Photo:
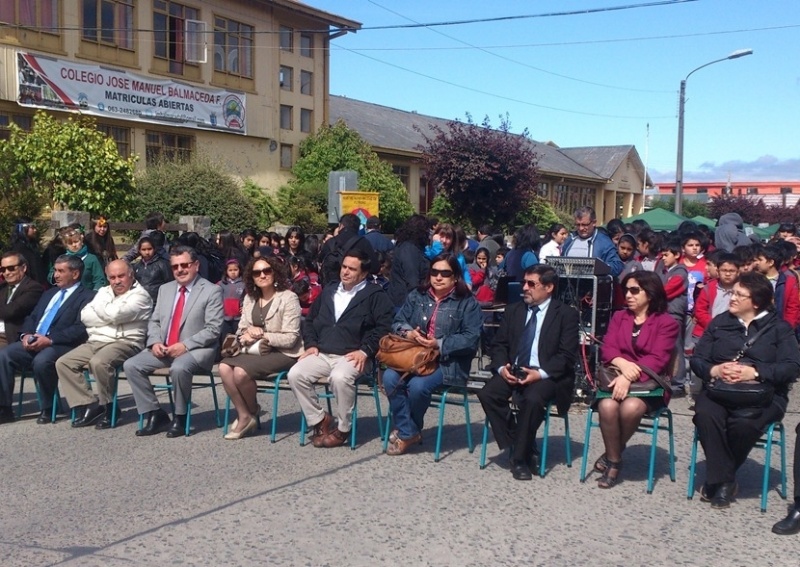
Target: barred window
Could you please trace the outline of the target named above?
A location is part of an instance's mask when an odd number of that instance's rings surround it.
[[[174,161],[185,161],[190,159],[195,145],[195,137],[190,135],[181,135],[167,132],[149,131],[146,131],[146,164],[151,165],[163,160]]]
[[[218,17],[214,17],[214,70],[237,76],[249,78],[253,78],[253,66],[252,62],[253,48],[253,27],[236,21]]]
[[[110,138],[116,143],[120,156],[126,158],[130,157],[130,143],[131,129],[128,128],[98,123],[96,126],[98,130]]]
[[[125,49],[134,50],[134,45],[133,31],[134,27],[134,0],[83,0],[82,29],[82,38],[87,41],[105,44]]]

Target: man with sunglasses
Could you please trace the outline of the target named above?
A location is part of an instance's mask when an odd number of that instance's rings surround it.
[[[145,416],[144,427],[136,432],[136,436],[148,436],[156,434],[168,428],[167,437],[173,438],[184,435],[193,375],[210,371],[215,359],[223,320],[222,292],[220,287],[199,276],[199,257],[195,249],[185,246],[171,247],[169,254],[174,280],[162,285],[159,289],[155,308],[148,327],[146,349],[125,362],[123,367],[134,396],[138,413]],[[172,420],[160,406],[149,377],[154,370],[168,367],[174,391],[175,412]]]
[[[552,297],[559,278],[551,266],[539,264],[530,267],[524,272],[523,287],[523,301],[509,305],[491,348],[493,377],[477,395],[490,422],[496,441],[501,449],[510,448],[511,470],[515,480],[532,480],[532,471],[539,468],[535,438],[537,430],[543,421],[548,402],[555,401],[560,412],[567,411],[571,402],[574,382],[574,367],[578,351],[578,311]],[[519,409],[513,413],[509,402]]]
[[[393,306],[385,291],[379,285],[366,281],[371,267],[369,254],[358,247],[346,252],[341,264],[339,282],[327,285],[312,306],[311,311],[302,328],[305,351],[288,373],[287,379],[299,403],[309,425],[313,426],[315,431],[312,440],[314,447],[337,447],[347,443],[352,424],[351,420],[356,394],[356,379],[368,370],[371,359],[377,353],[379,339],[391,331]],[[338,419],[338,427],[331,415],[323,410],[316,393],[316,384],[327,380],[335,397],[335,414]]]
[[[18,339],[20,328],[25,318],[33,311],[43,292],[42,286],[27,274],[28,265],[26,259],[18,252],[6,252],[0,260],[0,274],[5,279],[0,286],[0,348],[4,347]]]

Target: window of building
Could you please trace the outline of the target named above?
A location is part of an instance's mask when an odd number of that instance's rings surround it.
[[[134,23],[134,0],[83,0],[82,29],[82,38],[87,41],[106,44],[124,49],[134,50],[134,39],[133,35]]]
[[[549,184],[546,182],[539,182],[536,186],[536,193],[537,195],[546,199],[549,197]]]
[[[284,26],[280,26],[279,33],[279,48],[283,51],[293,52],[293,28],[288,27]]]
[[[300,33],[300,52],[301,56],[309,57],[313,57],[313,35],[305,33]]]
[[[313,111],[309,109],[301,109],[300,114],[300,128],[301,132],[306,133],[310,133],[313,128]]]
[[[783,194],[792,194],[793,190],[793,188],[791,187],[781,187],[780,189],[780,193]]]
[[[392,165],[392,170],[395,175],[399,178],[407,190],[409,189],[410,175],[410,168],[407,166],[396,165]]]
[[[698,187],[696,191],[697,194],[707,194],[708,192],[708,188],[706,187]]]
[[[10,128],[11,124],[14,124],[24,131],[31,131],[33,124],[33,117],[29,115],[12,114],[3,112],[0,112],[0,140],[5,140],[10,138]]]
[[[124,158],[130,157],[130,136],[131,132],[130,128],[121,127],[102,124],[97,124],[96,126],[97,130],[101,132],[116,143],[119,154]]]
[[[185,21],[199,19],[199,10],[185,6],[169,0],[153,0],[153,18],[154,52],[156,59],[164,60],[166,64],[164,71],[174,74],[183,75],[187,63],[185,62],[186,46]]]
[[[4,26],[3,33],[6,40],[15,40],[20,45],[41,48],[47,50],[61,50],[60,14],[63,9],[59,0],[0,0],[0,21],[12,26]]]
[[[732,188],[729,186],[727,186],[722,188],[722,194],[725,195],[731,195],[732,193]]]
[[[181,135],[167,132],[149,131],[146,131],[146,164],[151,165],[163,161],[185,161],[191,158],[192,153],[195,143],[195,137],[190,135]]]
[[[291,130],[294,128],[292,122],[293,106],[284,105],[280,105],[280,129]]]
[[[309,95],[313,95],[313,73],[308,71],[302,70],[300,76],[300,83],[301,81],[300,90],[301,94]]]
[[[749,195],[757,195],[758,193],[758,188],[756,187],[748,187],[746,191],[746,194]]]
[[[293,146],[286,144],[281,144],[280,151],[280,167],[284,169],[290,169],[293,165]]]
[[[252,56],[253,52],[253,27],[230,19],[214,17],[214,70],[241,77],[252,78],[253,74]]]
[[[279,78],[280,88],[284,90],[291,91],[293,90],[293,68],[286,66],[280,66],[279,74]]]

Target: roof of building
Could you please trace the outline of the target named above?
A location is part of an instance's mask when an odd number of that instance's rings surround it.
[[[424,136],[413,127],[416,126],[425,133],[429,133],[429,126],[434,125],[445,128],[450,120],[434,117],[340,96],[330,95],[330,120],[332,124],[341,119],[351,128],[355,130],[377,150],[409,152],[419,153],[425,142]],[[566,154],[560,149],[549,144],[530,140],[538,157],[538,168],[544,173],[603,182],[610,178],[602,176]]]
[[[314,17],[326,22],[328,24],[343,29],[355,31],[361,29],[362,26],[360,22],[347,18],[316,8],[298,0],[270,0],[269,2],[262,0],[262,3],[269,4],[275,4],[287,10],[307,16]],[[267,7],[272,10],[272,5]]]
[[[603,146],[583,147],[561,148],[561,152],[587,167],[602,176],[609,179],[613,177],[614,174],[622,163],[627,159],[634,147],[633,145],[622,145],[618,146]]]

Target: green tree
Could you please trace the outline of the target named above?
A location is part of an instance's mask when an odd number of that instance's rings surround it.
[[[300,226],[306,234],[323,233],[327,228],[327,185],[310,183],[306,184],[296,184],[283,186],[278,189],[277,198],[281,221],[287,224]]]
[[[134,157],[126,159],[121,157],[114,141],[96,129],[94,120],[87,117],[71,118],[61,121],[40,110],[35,116],[32,130],[27,133],[12,126],[9,139],[2,143],[3,164],[6,183],[23,190],[32,192],[33,196],[51,201],[53,208],[60,206],[74,210],[86,211],[92,214],[123,218],[128,216],[134,201]]]
[[[184,162],[163,162],[151,165],[137,176],[136,204],[133,208],[132,219],[141,221],[151,211],[161,211],[169,221],[176,221],[180,215],[210,216],[213,232],[225,229],[237,231],[258,226],[258,212],[255,205],[243,192],[236,180],[225,172],[222,167],[202,156],[198,156]]]
[[[682,199],[682,216],[689,218],[697,216],[703,216],[708,217],[709,215],[708,207],[703,203],[693,200]],[[670,211],[674,211],[675,201],[675,197],[654,199],[651,203],[651,207],[664,209]]]
[[[536,226],[541,235],[545,235],[552,225],[557,223],[564,224],[570,230],[574,221],[571,214],[567,212],[559,211],[553,207],[550,202],[539,196],[534,196],[531,200],[528,208],[518,215],[514,224],[518,226],[532,223]]]
[[[313,185],[327,187],[328,175],[330,171],[353,170],[359,174],[359,190],[379,192],[380,213],[384,230],[391,233],[414,212],[406,190],[399,178],[392,172],[391,165],[381,160],[366,141],[356,132],[347,127],[342,120],[333,125],[324,125],[313,135],[304,140],[300,146],[300,157],[292,170],[295,178],[290,185]]]
[[[511,133],[508,116],[501,117],[499,129],[493,129],[487,116],[481,124],[475,124],[468,113],[466,122],[450,121],[445,128],[431,125],[432,136],[421,132],[427,142],[423,149],[423,162],[430,180],[450,202],[455,216],[468,219],[473,227],[488,222],[500,226],[508,226],[514,222],[520,211],[527,209],[534,195],[537,179],[537,158],[526,129],[521,135]]]
[[[246,179],[242,188],[242,192],[252,203],[255,209],[257,217],[257,224],[254,226],[264,229],[271,226],[281,217],[279,208],[273,197],[251,180]]]

